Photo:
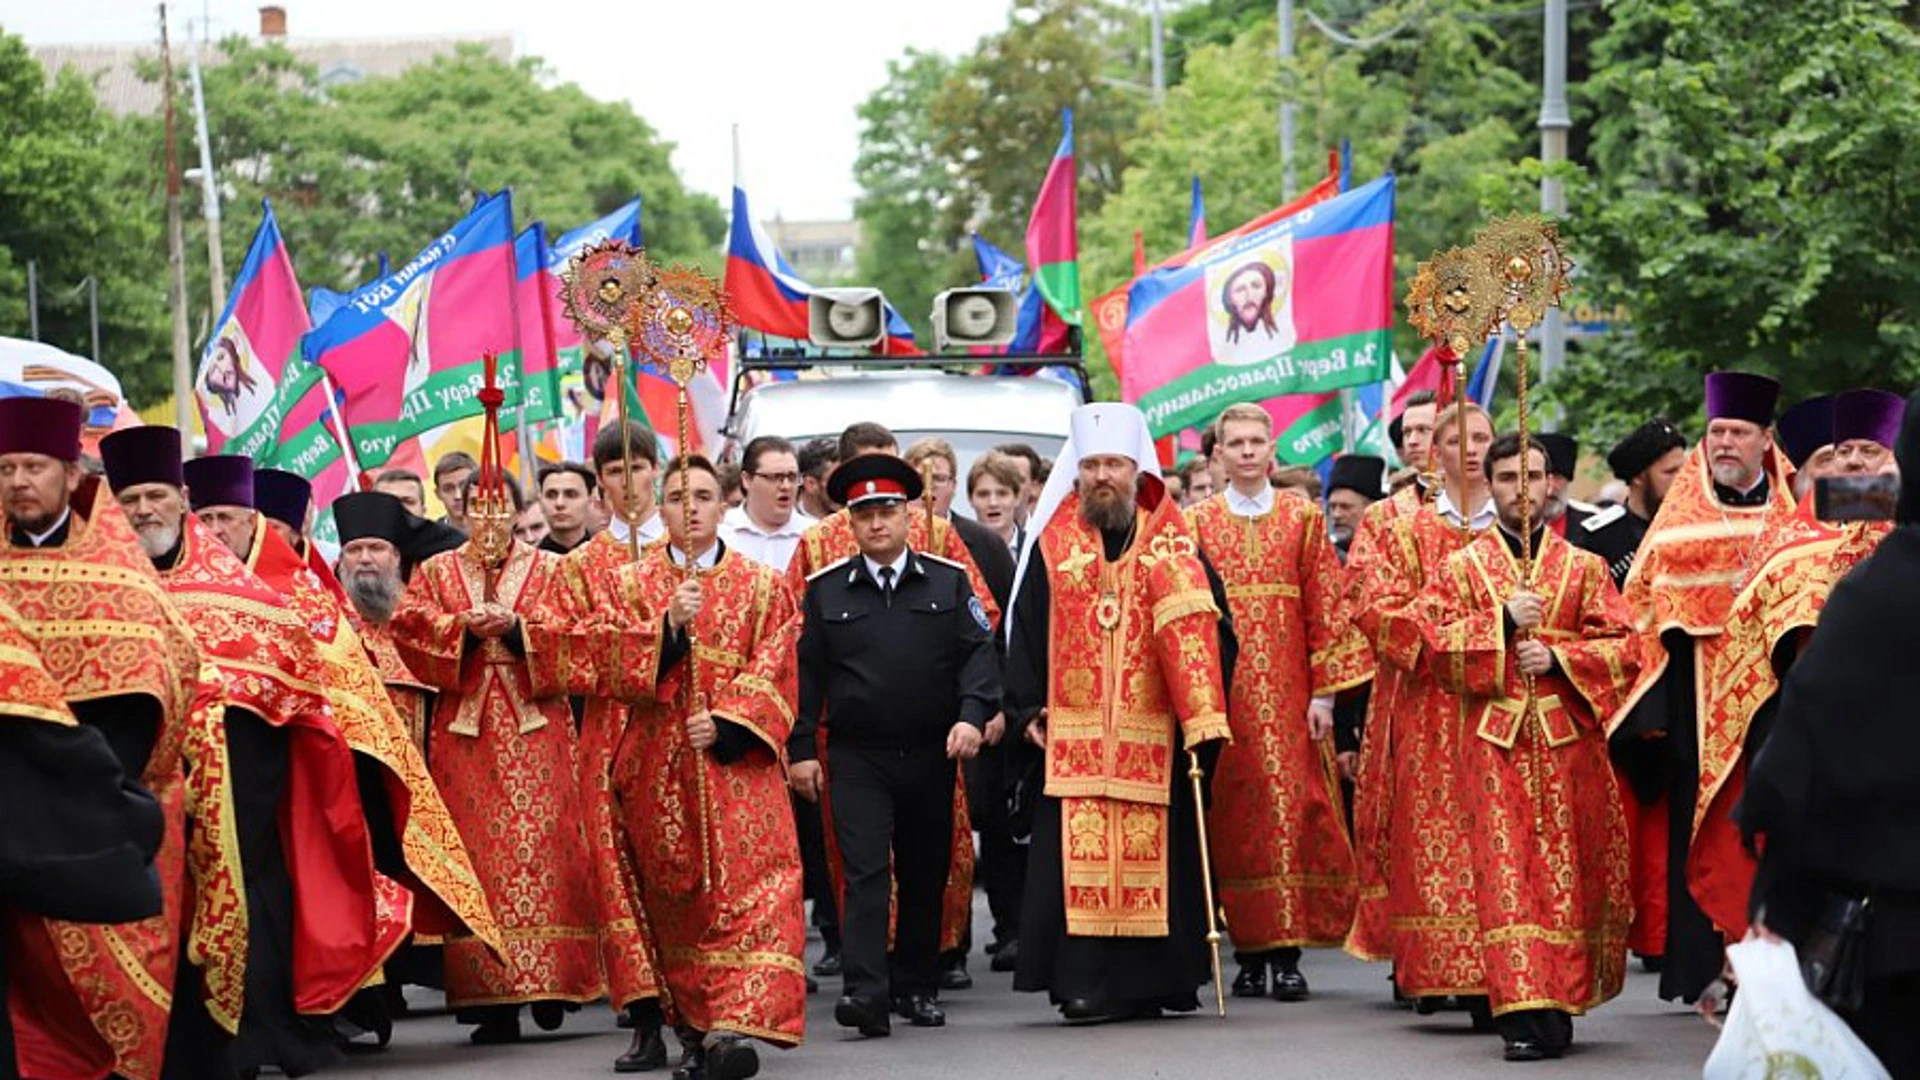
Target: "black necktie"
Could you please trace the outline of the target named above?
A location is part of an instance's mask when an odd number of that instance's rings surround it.
[[[890,566],[883,566],[879,572],[881,589],[888,605],[890,608],[894,582],[895,570]]]

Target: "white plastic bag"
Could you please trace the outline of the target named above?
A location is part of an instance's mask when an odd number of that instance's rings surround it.
[[[1793,945],[1754,939],[1732,946],[1726,951],[1739,985],[1721,1035],[1703,1069],[1704,1080],[1742,1080],[1781,1077],[1845,1080],[1888,1080],[1889,1074],[1870,1050],[1835,1013],[1813,996],[1804,984]]]

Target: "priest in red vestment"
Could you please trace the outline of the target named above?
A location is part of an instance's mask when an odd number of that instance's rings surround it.
[[[1616,996],[1623,985],[1629,909],[1627,838],[1602,726],[1638,673],[1638,643],[1604,562],[1575,548],[1530,513],[1544,504],[1548,488],[1548,457],[1539,443],[1527,446],[1525,472],[1519,435],[1498,438],[1486,453],[1485,468],[1500,521],[1447,559],[1431,585],[1436,619],[1425,627],[1434,674],[1455,697],[1458,751],[1460,807],[1467,821],[1478,935],[1491,1015],[1510,1062],[1562,1056],[1572,1040],[1572,1018]]]
[[[1271,968],[1273,996],[1282,1001],[1305,1000],[1309,988],[1298,967],[1302,947],[1338,947],[1351,928],[1357,885],[1332,743],[1334,698],[1372,676],[1372,654],[1343,617],[1340,565],[1318,506],[1308,500],[1280,495],[1266,478],[1273,455],[1271,417],[1257,405],[1235,405],[1222,412],[1216,424],[1216,452],[1225,456],[1230,486],[1186,511],[1187,526],[1224,582],[1242,658],[1228,698],[1233,741],[1220,758],[1209,816],[1215,872],[1240,971],[1232,989],[1237,997],[1265,996]]]
[[[102,733],[127,777],[136,777],[158,799],[166,818],[165,838],[154,864],[163,903],[160,915],[121,925],[88,925],[11,912],[5,932],[10,975],[8,995],[20,1074],[48,1080],[95,1080],[112,1072],[132,1080],[159,1080],[167,1045],[171,1001],[149,988],[175,988],[183,937],[192,926],[185,889],[188,873],[212,882],[222,869],[209,853],[186,850],[184,825],[190,796],[186,765],[215,770],[219,764],[196,732],[202,661],[190,632],[164,593],[125,518],[102,482],[83,476],[79,466],[82,411],[78,404],[54,398],[0,399],[0,493],[6,512],[6,543],[0,546],[0,599],[12,607],[26,631],[42,643],[42,659],[73,716]],[[210,950],[242,950],[245,941],[231,936],[191,943]]]
[[[1157,474],[1157,461],[1142,413],[1128,404],[1092,404],[1074,410],[1070,438],[1038,503],[1011,604],[1005,686],[1007,711],[1025,737],[1045,750],[1045,787],[1035,814],[1015,990],[1047,993],[1069,1023],[1133,1019],[1198,1008],[1197,989],[1208,980],[1207,924],[1190,761],[1209,773],[1230,736],[1227,694],[1231,666],[1221,632],[1227,601]]]
[[[545,615],[543,595],[558,584],[559,558],[511,540],[510,521],[520,510],[519,492],[507,485],[497,514],[474,517],[475,535],[457,550],[435,556],[418,568],[392,621],[395,640],[406,666],[438,691],[429,738],[431,769],[496,915],[505,947],[501,956],[471,934],[455,933],[445,943],[448,1002],[476,1028],[476,1043],[510,1042],[520,1039],[519,1006],[530,1003],[537,1026],[552,1031],[563,1021],[565,1005],[594,1001],[605,994],[585,802],[579,785],[577,740],[566,696],[577,666],[635,666],[625,651],[654,645],[599,630],[598,624],[558,624]]]
[[[1703,766],[1719,756],[1714,747],[1728,732],[1711,721],[1716,709],[1707,675],[1726,640],[1727,615],[1734,599],[1760,569],[1765,535],[1778,519],[1794,512],[1786,468],[1771,439],[1778,384],[1768,377],[1736,372],[1715,372],[1706,380],[1707,435],[1691,452],[1650,527],[1622,590],[1642,639],[1642,666],[1637,684],[1610,722],[1612,754],[1645,812],[1666,799],[1668,852],[1666,888],[1667,931],[1659,992],[1663,998],[1695,1002],[1722,972],[1724,943],[1745,933],[1746,857],[1732,828],[1704,831]],[[1715,924],[1711,910],[1738,914],[1730,923]]]
[[[635,701],[612,762],[612,782],[621,812],[620,834],[634,864],[641,903],[652,931],[671,1012],[687,1052],[679,1067],[712,1080],[739,1080],[758,1071],[758,1056],[746,1037],[790,1048],[804,1036],[806,986],[801,868],[793,817],[786,800],[783,752],[795,718],[795,649],[800,615],[778,572],[726,549],[716,538],[725,505],[712,464],[696,455],[663,471],[662,512],[669,542],[647,548],[638,564],[617,570],[632,613],[664,613],[661,658]]]
[[[1456,697],[1437,681],[1423,631],[1434,616],[1428,588],[1447,557],[1493,526],[1496,517],[1481,465],[1492,436],[1489,416],[1475,404],[1462,403],[1443,410],[1436,422],[1435,458],[1444,481],[1433,506],[1387,522],[1376,553],[1360,562],[1358,542],[1348,568],[1348,603],[1355,625],[1373,644],[1378,671],[1363,742],[1356,796],[1356,845],[1362,883],[1359,910],[1348,950],[1366,958],[1392,958],[1397,993],[1414,999],[1417,1011],[1432,1012],[1448,996],[1467,998],[1477,1024],[1485,1025],[1485,979],[1475,916],[1468,828],[1461,809]]]

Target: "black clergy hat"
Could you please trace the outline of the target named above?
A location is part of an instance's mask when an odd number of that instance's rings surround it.
[[[238,455],[211,455],[194,459],[185,463],[183,469],[191,508],[196,512],[210,506],[235,506],[250,509],[255,508],[254,463],[251,458]]]
[[[1799,402],[1782,413],[1776,426],[1776,440],[1796,469],[1803,467],[1820,448],[1833,443],[1835,395],[1825,395]]]
[[[1762,426],[1772,426],[1781,385],[1770,377],[1752,373],[1733,371],[1719,371],[1708,374],[1705,383],[1706,412],[1709,419],[1732,419],[1746,421]]]
[[[257,507],[262,514],[285,524],[297,532],[304,532],[311,495],[311,484],[303,477],[283,469],[268,468],[257,470],[254,475],[255,496]]]
[[[1544,432],[1536,435],[1533,440],[1543,448],[1550,474],[1570,480],[1575,477],[1579,446],[1577,440],[1566,434],[1555,432]]]
[[[435,555],[458,548],[466,539],[457,529],[410,514],[397,497],[383,491],[350,492],[331,504],[341,546],[360,539],[380,539],[392,544],[400,553],[405,573]]]
[[[1900,430],[1906,401],[1893,393],[1875,389],[1856,389],[1840,393],[1834,397],[1832,439],[1835,445],[1854,440],[1867,440],[1891,449],[1895,446]]]
[[[1655,419],[1646,422],[1619,442],[1608,454],[1607,461],[1616,478],[1624,482],[1630,482],[1643,473],[1673,449],[1686,449],[1686,440],[1673,425],[1664,419]]]
[[[1344,454],[1334,458],[1326,488],[1328,492],[1338,489],[1352,490],[1370,500],[1378,500],[1386,494],[1386,462],[1381,457],[1359,454]]]
[[[922,478],[914,468],[899,457],[886,454],[873,453],[859,455],[841,463],[828,478],[827,491],[830,500],[851,507],[873,502],[906,502],[921,497],[924,489]]]
[[[169,426],[149,425],[115,431],[102,438],[99,445],[100,456],[110,488],[116,492],[139,485],[158,483],[180,488],[185,486],[181,435],[178,429]]]
[[[0,454],[33,453],[72,463],[80,459],[84,411],[78,403],[51,397],[20,396],[0,399]]]

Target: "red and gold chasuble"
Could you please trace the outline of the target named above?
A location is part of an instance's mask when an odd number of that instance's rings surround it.
[[[613,765],[613,784],[622,813],[622,834],[637,867],[641,899],[655,938],[673,1019],[704,1032],[729,1031],[792,1047],[803,1039],[806,999],[802,873],[784,769],[785,746],[794,721],[796,646],[802,620],[780,573],[733,552],[724,552],[714,568],[699,571],[705,602],[691,629],[698,690],[689,683],[689,660],[683,659],[634,704]],[[620,582],[637,596],[629,608],[663,613],[686,572],[658,545],[634,567],[620,570]],[[750,731],[758,744],[729,765],[689,744],[684,721],[699,706]]]
[[[1745,767],[1727,717],[1752,713],[1746,700],[1759,691],[1754,686],[1732,683],[1716,687],[1711,675],[1729,641],[1725,632],[1733,602],[1762,566],[1769,537],[1785,536],[1795,511],[1786,470],[1774,450],[1767,453],[1769,501],[1760,507],[1726,507],[1716,497],[1703,445],[1692,447],[1680,473],[1650,527],[1622,591],[1642,640],[1642,668],[1639,681],[1610,721],[1609,731],[1618,727],[1641,697],[1665,674],[1670,657],[1661,636],[1676,629],[1692,638],[1701,783],[1694,807],[1668,807],[1667,813],[1691,813],[1693,822],[1686,874],[1690,893],[1721,932],[1737,940],[1745,931],[1751,863],[1730,823],[1722,821],[1702,834],[1714,798],[1731,807],[1744,787]],[[1665,874],[1635,873],[1645,889],[1666,890]],[[1707,771],[1715,761],[1726,771],[1709,788]],[[1651,858],[1636,851],[1636,865]],[[1643,819],[1650,808],[1637,807]]]
[[[1224,583],[1239,644],[1239,660],[1230,693],[1228,715],[1233,738],[1214,775],[1209,820],[1213,864],[1236,950],[1255,953],[1288,946],[1338,946],[1352,926],[1357,884],[1331,741],[1311,739],[1307,719],[1309,701],[1363,683],[1373,676],[1371,651],[1343,617],[1341,570],[1318,507],[1308,500],[1275,496],[1272,509],[1254,519],[1234,514],[1220,494],[1187,510],[1187,524]]]
[[[620,810],[612,786],[614,752],[628,724],[632,702],[611,695],[613,677],[641,677],[649,687],[658,661],[656,653],[636,659],[630,672],[600,662],[580,672],[587,683],[570,688],[586,697],[579,738],[579,782],[586,809],[586,827],[599,920],[600,947],[609,987],[609,1002],[617,1012],[640,1000],[659,997],[661,990],[652,932],[640,902],[635,868],[619,824]],[[632,597],[619,585],[618,572],[633,560],[629,545],[603,530],[562,558],[557,584],[545,596],[549,620],[562,625],[610,615],[648,623],[636,628],[634,640],[655,641],[664,609],[631,611]]]
[[[425,762],[432,689],[408,669],[393,640],[390,623],[374,624],[360,617],[354,609],[346,612],[387,692],[388,698]]]
[[[429,559],[416,570],[391,626],[406,666],[438,690],[430,738],[432,774],[466,846],[499,927],[504,949],[499,953],[471,934],[456,932],[446,940],[447,999],[454,1008],[544,1000],[588,1002],[605,994],[590,854],[584,827],[586,805],[580,790],[575,732],[565,695],[572,667],[597,664],[616,644],[593,627],[554,624],[542,615],[542,598],[558,571],[559,558],[515,542],[497,577],[496,603],[518,613],[525,656],[519,656],[502,640],[472,640],[466,630],[468,615],[485,601],[485,574],[471,543]]]
[[[1356,801],[1357,859],[1361,875],[1359,906],[1347,950],[1366,959],[1393,959],[1396,985],[1409,996],[1476,995],[1485,993],[1473,899],[1470,848],[1458,795],[1459,767],[1454,697],[1434,680],[1423,629],[1434,617],[1431,588],[1447,558],[1474,537],[1430,508],[1417,513],[1384,521],[1363,561],[1349,560],[1348,603],[1356,627],[1372,642],[1378,668],[1362,746]]]
[[[957,770],[953,802],[953,830],[948,875],[943,895],[940,946],[943,952],[959,948],[971,925],[975,852],[963,772]],[[860,553],[849,512],[842,508],[807,528],[785,573],[787,584],[797,606],[805,595],[808,579],[828,567]],[[909,509],[908,545],[912,550],[937,555],[963,568],[973,591],[985,610],[991,625],[998,629],[1001,614],[992,593],[958,533],[947,520],[932,517],[920,507]],[[844,895],[843,872],[827,789],[823,782],[819,805],[823,819],[826,860],[837,894]],[[827,745],[831,716],[823,716],[817,734],[817,754],[823,770],[831,771]]]
[[[317,669],[335,724],[351,749],[379,763],[407,874],[402,879],[411,912],[390,902],[399,896],[394,890],[382,890],[382,916],[401,937],[413,930],[439,938],[460,928],[497,949],[500,945],[498,929],[471,861],[404,718],[392,704],[381,677],[336,596],[258,512],[248,564],[306,626],[322,662]]]
[[[1796,527],[1772,530],[1789,538],[1774,549],[1730,607],[1720,645],[1705,673],[1712,716],[1703,726],[1700,789],[1693,824],[1696,848],[1705,856],[1688,860],[1703,876],[1702,910],[1725,930],[1744,925],[1756,862],[1730,816],[1743,788],[1746,743],[1755,715],[1781,688],[1774,660],[1783,648],[1797,654],[1812,633],[1833,586],[1874,549],[1893,527],[1890,522],[1854,522],[1835,527],[1807,520]]]
[[[1469,826],[1477,916],[1487,991],[1494,1015],[1537,1008],[1580,1014],[1617,995],[1623,984],[1631,899],[1626,828],[1607,751],[1604,721],[1636,678],[1639,644],[1606,566],[1597,556],[1573,548],[1547,529],[1529,583],[1500,533],[1486,532],[1448,559],[1437,583],[1436,621],[1426,628],[1434,673],[1456,697],[1461,807]],[[1546,599],[1543,623],[1533,634],[1553,652],[1556,670],[1529,681],[1512,661],[1505,625],[1505,601],[1526,590]]]
[[[225,742],[206,742],[208,702],[200,696],[201,661],[190,632],[166,597],[131,528],[99,478],[86,478],[72,497],[68,540],[57,549],[22,548],[0,537],[0,600],[10,604],[37,644],[41,661],[67,703],[130,695],[149,697],[161,706],[161,722],[142,779],[166,814],[166,836],[154,864],[164,903],[160,916],[122,925],[86,925],[22,915],[11,919],[9,1000],[20,1073],[50,1080],[97,1080],[110,1072],[135,1080],[156,1080],[160,1076],[183,928],[192,926],[194,949],[244,952],[244,916],[238,938],[229,938],[234,924],[218,920],[195,923],[185,904],[188,871],[208,891],[225,888],[224,903],[239,903],[236,853],[224,860],[217,826],[209,827],[212,842],[183,846],[187,805],[204,792],[209,821],[217,822]],[[188,790],[187,764],[206,773],[205,787]]]
[[[1048,695],[1045,794],[1061,800],[1063,864],[1067,933],[1072,936],[1163,937],[1169,933],[1168,825],[1177,736],[1187,750],[1211,739],[1232,739],[1222,678],[1217,609],[1194,541],[1171,499],[1162,497],[1153,509],[1137,508],[1134,540],[1117,561],[1106,560],[1102,536],[1082,520],[1078,494],[1070,494],[1058,507],[1039,539],[1050,587]]]

